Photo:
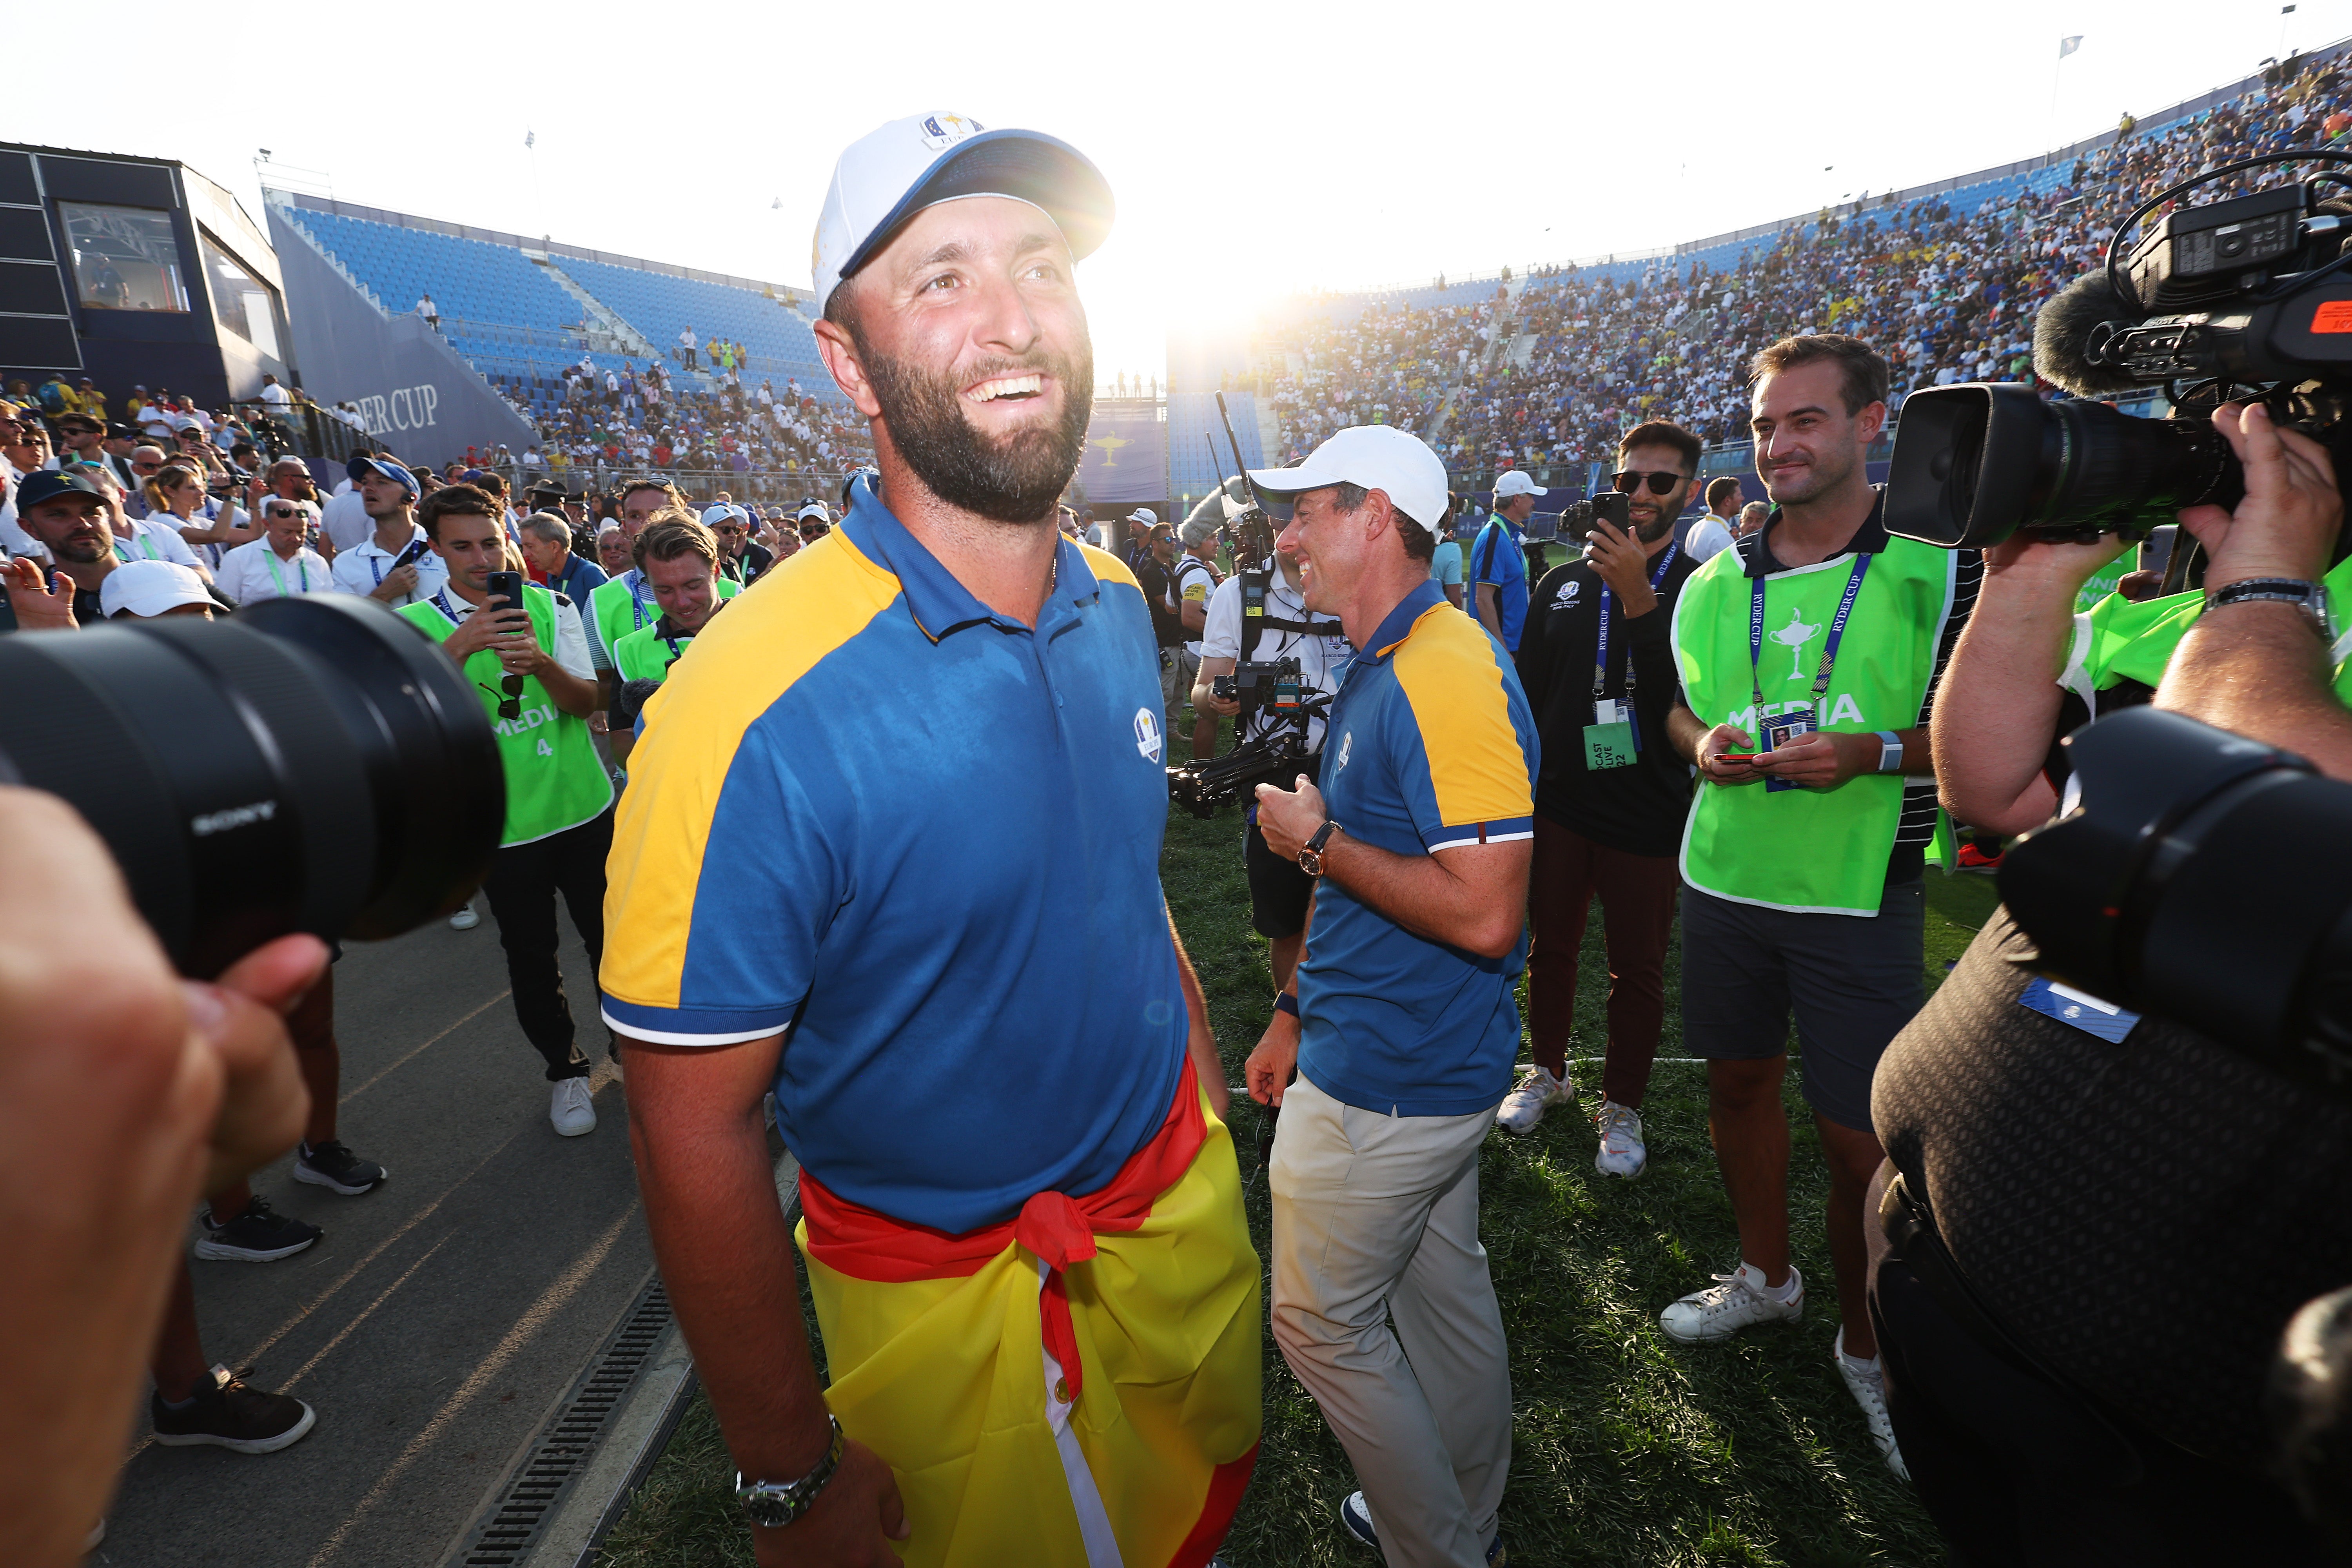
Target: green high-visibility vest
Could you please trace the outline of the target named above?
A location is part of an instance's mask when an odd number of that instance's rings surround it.
[[[614,801],[611,780],[598,758],[585,721],[560,710],[536,676],[524,678],[514,718],[500,718],[505,671],[496,654],[485,649],[468,656],[461,668],[476,689],[497,735],[507,786],[507,816],[501,840],[502,847],[531,842],[593,819]],[[551,653],[555,647],[555,601],[549,590],[526,583],[523,601],[539,647]],[[446,641],[459,622],[430,598],[397,610],[437,642]]]
[[[2061,684],[2076,692],[2096,713],[2095,693],[2127,679],[2152,687],[2158,685],[2179,643],[2202,613],[2205,595],[2199,590],[2136,603],[2112,594],[2078,616]],[[2333,642],[2327,656],[2336,694],[2352,707],[2352,635],[2344,629],[2352,623],[2352,556],[2321,578],[2327,594]]]
[[[1902,776],[1866,774],[1829,791],[1701,783],[1685,826],[1680,869],[1690,886],[1727,899],[1796,911],[1876,915],[1903,806]],[[1671,633],[1689,708],[1707,726],[1727,723],[1761,741],[1759,720],[1810,705],[1828,629],[1857,562],[1853,552],[1766,577],[1760,658],[1751,662],[1752,584],[1738,551],[1725,550],[1687,580],[1675,605]],[[1896,537],[1873,558],[1853,605],[1815,720],[1823,730],[1895,731],[1916,727],[1956,589],[1956,553]]]
[[[665,679],[670,667],[692,642],[692,636],[668,639],[656,635],[657,623],[623,636],[612,649],[617,678],[624,681],[640,679]]]
[[[664,613],[655,599],[652,584],[634,569],[611,579],[593,591],[588,605],[589,630],[607,653],[615,655],[619,642],[633,632],[652,626]],[[743,584],[719,574],[714,574],[719,599],[731,598],[743,590]]]

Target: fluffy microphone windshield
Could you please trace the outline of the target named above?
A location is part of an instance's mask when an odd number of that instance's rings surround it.
[[[2042,377],[2079,396],[2094,398],[2110,396],[2137,389],[2143,384],[2116,367],[2092,363],[2087,352],[2092,331],[2104,321],[2133,326],[2143,319],[2122,303],[2102,272],[2083,276],[2043,306],[2035,318],[2033,367]]]

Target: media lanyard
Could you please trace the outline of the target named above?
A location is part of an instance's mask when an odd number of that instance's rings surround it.
[[[264,557],[279,597],[288,596],[288,590],[284,582],[278,560],[273,550],[265,550]],[[308,594],[307,565],[298,551],[297,562],[299,581],[301,593]]]
[[[632,598],[633,620],[633,630],[643,628],[646,623],[645,601],[640,591],[645,580],[641,573],[633,569],[628,575],[627,581]]]
[[[142,533],[136,536],[144,559],[152,561],[157,559],[151,539]],[[113,549],[119,562],[128,563],[133,559],[128,552],[119,537],[113,542]]]
[[[1839,605],[1829,626],[1823,653],[1810,693],[1816,711],[1830,682],[1836,653],[1844,628],[1873,556],[1867,552],[1858,552]],[[1760,653],[1763,637],[1768,576],[1760,575],[1752,579],[1750,626],[1751,682],[1759,721],[1765,702],[1760,687]]]
[[[1612,595],[1604,578],[1601,595],[1599,626],[1592,697],[1597,701],[1603,697],[1610,634]],[[1676,558],[1680,545],[1675,542],[1662,554],[1649,579],[1654,593]],[[1629,653],[1622,692],[1623,697],[1631,698],[1635,685],[1635,671]]]

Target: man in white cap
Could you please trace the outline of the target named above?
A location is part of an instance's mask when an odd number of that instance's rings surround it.
[[[1475,587],[1475,615],[1516,658],[1518,649],[1529,599],[1524,548],[1524,525],[1534,508],[1534,498],[1549,493],[1547,488],[1536,486],[1526,472],[1515,469],[1501,474],[1496,481],[1493,513],[1472,546],[1469,577]]]
[[[1497,1518],[1510,1457],[1511,1402],[1504,1326],[1477,1231],[1479,1151],[1509,1084],[1520,1033],[1512,986],[1524,963],[1523,921],[1531,858],[1537,730],[1510,658],[1496,638],[1452,608],[1428,568],[1449,504],[1444,465],[1420,439],[1392,426],[1343,429],[1295,468],[1250,471],[1269,512],[1286,521],[1277,547],[1295,557],[1308,611],[1338,617],[1356,652],[1326,719],[1319,783],[1258,786],[1258,823],[1269,848],[1318,879],[1302,959],[1245,1070],[1250,1094],[1283,1109],[1272,1153],[1273,1334],[1349,1454],[1363,1489],[1342,1503],[1341,1524],[1393,1564],[1479,1566],[1500,1554]]]
[[[137,560],[119,565],[102,583],[99,594],[106,617],[127,616],[142,618],[179,617],[211,619],[215,603],[194,569],[175,563],[159,560]]]
[[[1222,1540],[1249,1479],[1260,1428],[1259,1265],[1246,1234],[1214,1040],[1158,882],[1168,760],[1151,625],[1132,575],[1112,557],[1061,538],[1054,513],[1084,451],[1094,367],[1073,268],[1108,233],[1111,197],[1094,165],[1054,138],[938,113],[887,123],[843,153],[829,186],[814,247],[820,352],[873,437],[877,468],[852,478],[847,514],[762,590],[711,622],[645,708],[611,858],[605,1017],[622,1036],[641,1190],[664,1278],[730,1449],[763,1563],[1021,1563],[1026,1568],[1202,1563]],[[802,1166],[803,1247],[831,1384],[821,1387],[803,1338],[791,1238],[776,1201],[761,1106],[772,1090],[776,1127]]]

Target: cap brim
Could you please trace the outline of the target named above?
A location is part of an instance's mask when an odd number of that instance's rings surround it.
[[[1247,479],[1255,491],[1261,507],[1276,521],[1290,521],[1289,498],[1312,490],[1333,487],[1347,482],[1342,477],[1303,467],[1299,468],[1245,470]]]
[[[1071,145],[1036,132],[1010,128],[976,133],[942,153],[842,264],[837,277],[845,281],[856,274],[920,210],[948,201],[980,195],[1001,195],[1026,202],[1045,212],[1059,227],[1076,261],[1092,254],[1108,236],[1116,210],[1108,183],[1091,162]]]

